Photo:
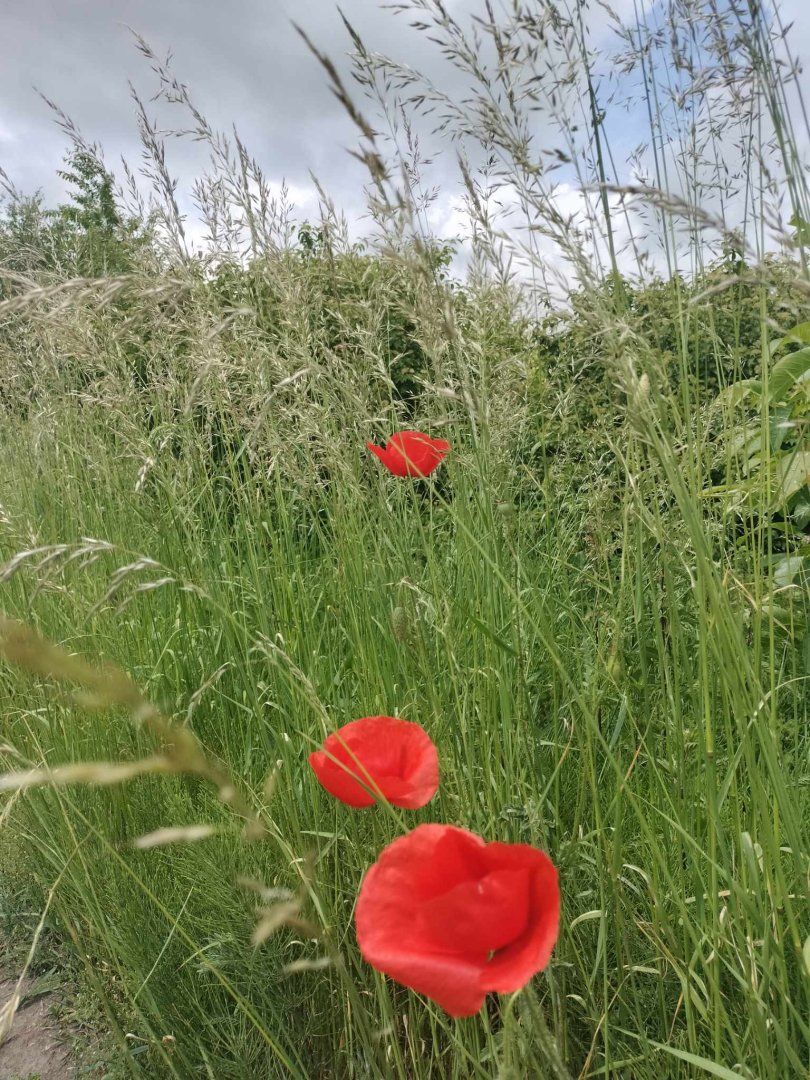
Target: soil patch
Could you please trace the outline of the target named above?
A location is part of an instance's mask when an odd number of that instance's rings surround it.
[[[22,999],[7,1039],[0,1047],[0,1080],[69,1080],[76,1075],[75,1065],[69,1048],[52,1013],[55,997],[54,989],[47,980],[29,978],[24,981],[21,990]],[[16,979],[7,977],[7,973],[0,971],[0,1008],[10,999],[16,989]]]

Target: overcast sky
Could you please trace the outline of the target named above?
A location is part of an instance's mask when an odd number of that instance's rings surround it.
[[[61,197],[64,188],[56,173],[68,142],[34,87],[56,101],[70,115],[88,141],[101,143],[107,164],[115,170],[122,155],[137,166],[139,145],[128,80],[148,99],[155,90],[155,79],[135,47],[128,26],[139,32],[161,56],[172,50],[174,70],[213,125],[226,131],[235,120],[243,139],[274,183],[286,178],[301,216],[312,216],[316,206],[308,172],[315,172],[340,205],[358,211],[365,171],[346,151],[356,144],[356,135],[320,70],[291,25],[294,18],[344,69],[348,43],[334,0],[0,0],[0,164],[20,191],[42,190],[49,204]],[[389,53],[418,68],[436,68],[440,61],[423,36],[410,29],[407,20],[385,9],[384,0],[342,0],[343,9],[373,50]],[[169,143],[169,167],[179,178],[181,193],[205,159],[199,148],[185,140]],[[794,48],[800,54],[810,51],[810,0],[782,0],[786,20],[795,19]],[[458,183],[452,155],[447,156],[446,173],[441,166],[433,180],[443,186],[441,206],[450,220]],[[588,20],[592,41],[609,32],[598,4],[592,4]],[[456,15],[481,10],[483,0],[444,0]],[[627,121],[626,146],[644,136]],[[634,0],[612,0],[622,14],[632,13]],[[170,122],[164,108],[158,113],[164,123]],[[187,194],[182,197],[184,208],[190,208]],[[449,68],[443,64],[445,86]]]
[[[339,202],[358,190],[364,179],[363,169],[345,151],[357,142],[351,124],[329,90],[324,75],[292,27],[293,18],[304,27],[316,43],[338,59],[348,51],[348,39],[333,0],[0,0],[0,163],[21,191],[41,189],[50,201],[60,195],[63,187],[55,174],[67,142],[34,87],[56,101],[72,118],[89,141],[99,141],[111,166],[123,155],[137,164],[139,150],[128,79],[147,97],[156,86],[145,62],[136,51],[128,26],[143,36],[160,55],[173,51],[173,68],[213,125],[227,130],[235,120],[246,143],[274,181],[285,177],[299,198],[310,188],[309,170],[321,177]],[[394,53],[418,66],[431,60],[422,38],[376,0],[343,0],[344,11],[373,48]],[[194,148],[186,143],[171,143],[169,165],[181,175],[194,172]],[[478,0],[451,0],[453,10],[479,6]]]

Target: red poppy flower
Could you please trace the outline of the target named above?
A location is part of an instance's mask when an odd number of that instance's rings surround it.
[[[450,450],[450,445],[446,440],[435,439],[416,431],[403,431],[392,435],[384,448],[368,441],[367,448],[377,456],[386,468],[393,474],[400,477],[411,476],[425,477],[430,475],[438,466]]]
[[[355,720],[326,738],[322,749],[309,755],[309,761],[321,785],[336,798],[352,807],[361,808],[373,805],[377,800],[372,792],[377,792],[390,803],[403,809],[414,809],[426,805],[438,790],[439,774],[438,753],[432,741],[421,725],[382,715]]]
[[[489,843],[472,833],[452,825],[424,824],[387,846],[363,879],[356,909],[356,927],[359,949],[367,962],[400,983],[430,997],[453,1017],[471,1016],[479,1010],[488,992],[510,993],[519,989],[547,964],[557,937],[560,904],[557,871],[546,853],[524,844]]]

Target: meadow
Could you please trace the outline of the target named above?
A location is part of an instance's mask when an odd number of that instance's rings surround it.
[[[461,101],[350,38],[353,80],[313,43],[316,63],[357,125],[374,234],[358,242],[324,192],[320,221],[298,223],[239,140],[211,129],[183,86],[140,41],[167,104],[185,110],[212,163],[196,187],[206,238],[191,250],[157,130],[139,109],[151,194],[141,205],[65,117],[72,199],[53,211],[9,188],[0,240],[0,935],[55,952],[100,1008],[116,1050],[106,1075],[153,1077],[555,1077],[799,1077],[807,1074],[810,947],[807,896],[810,449],[807,432],[810,379],[810,219],[800,82],[777,14],[736,1],[677,0],[613,28],[637,87],[654,174],[642,179],[613,154],[622,107],[608,95],[609,56],[587,46],[584,4],[483,6],[478,29],[464,27],[436,0],[405,5],[468,88]],[[387,843],[427,821],[459,825],[491,841],[529,844],[548,853],[559,873],[563,914],[550,964],[519,993],[489,997],[478,1015],[460,1020],[372,969],[359,954],[353,922],[360,881]],[[440,788],[423,809],[347,808],[320,787],[306,759],[336,727],[371,714],[418,721],[439,748]],[[469,240],[454,247],[430,232],[432,196],[413,130],[426,106],[458,162]],[[452,450],[429,478],[391,476],[365,447],[407,428],[447,440]],[[560,210],[559,167],[580,194],[577,215]]]

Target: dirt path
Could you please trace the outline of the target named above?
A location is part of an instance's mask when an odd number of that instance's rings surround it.
[[[48,983],[35,979],[25,979],[22,989],[22,1000],[15,1017],[10,1034],[0,1048],[0,1080],[27,1080],[33,1076],[38,1080],[69,1080],[76,1075],[70,1051],[51,1012],[54,1001],[54,991]],[[16,978],[8,978],[8,973],[0,970],[0,1008],[10,999],[16,988]]]

